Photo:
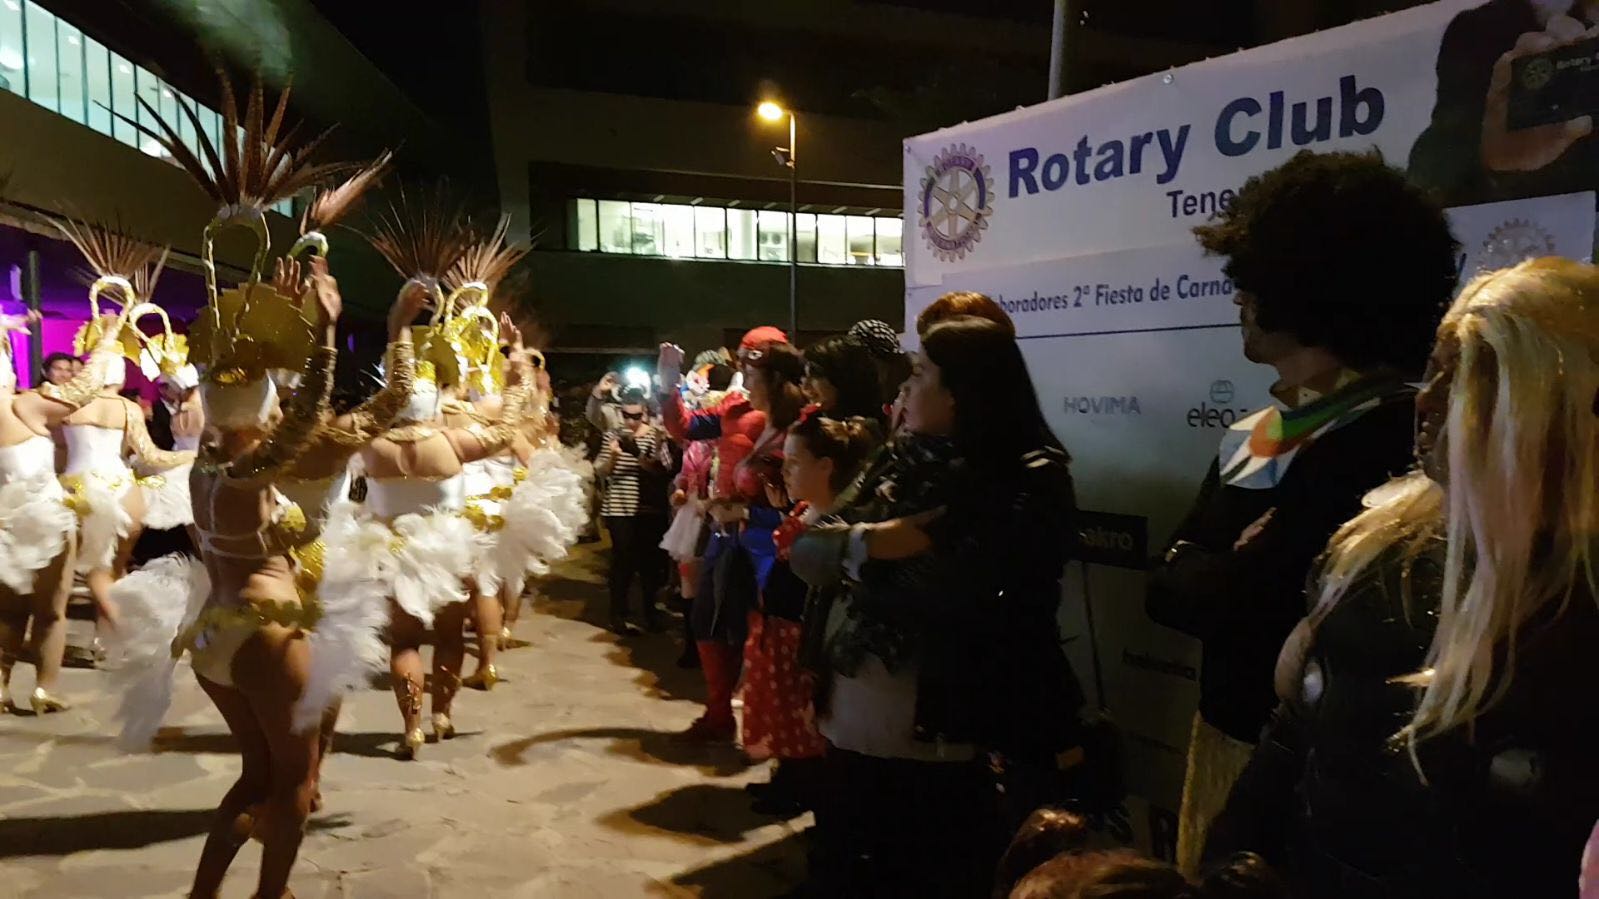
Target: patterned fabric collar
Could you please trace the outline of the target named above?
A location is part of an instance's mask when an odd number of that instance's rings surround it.
[[[1306,447],[1322,436],[1347,425],[1391,398],[1414,390],[1398,376],[1385,374],[1355,379],[1325,395],[1288,410],[1272,405],[1232,424],[1222,439],[1218,456],[1222,481],[1226,484],[1247,489],[1272,489],[1279,485],[1293,460]]]

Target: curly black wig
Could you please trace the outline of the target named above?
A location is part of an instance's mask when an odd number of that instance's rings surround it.
[[[1283,165],[1248,180],[1228,208],[1209,223],[1195,229],[1196,238],[1208,253],[1227,257],[1224,271],[1237,290],[1253,295],[1257,305],[1256,321],[1262,329],[1291,335],[1302,345],[1324,348],[1355,369],[1387,367],[1412,375],[1423,371],[1442,315],[1455,290],[1458,272],[1457,245],[1441,208],[1376,153],[1315,153],[1304,150]]]

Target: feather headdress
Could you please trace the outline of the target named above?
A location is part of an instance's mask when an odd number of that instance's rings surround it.
[[[226,76],[219,71],[222,121],[220,141],[213,142],[192,106],[180,100],[177,105],[187,119],[199,152],[192,151],[180,136],[179,122],[169,121],[141,97],[139,102],[156,127],[118,116],[158,142],[220,207],[204,231],[202,255],[210,303],[208,311],[197,319],[190,340],[195,361],[207,367],[207,379],[228,385],[263,379],[270,368],[301,369],[314,344],[314,327],[297,300],[286,297],[261,280],[271,245],[265,217],[266,208],[347,169],[343,164],[310,161],[333,129],[302,141],[300,124],[286,124],[290,88],[284,87],[268,117],[264,89],[258,78],[252,83],[241,121],[238,99]],[[257,238],[257,252],[246,284],[222,293],[217,287],[213,248],[214,232],[235,225],[250,228]]]
[[[417,358],[417,378],[443,385],[456,385],[469,365],[457,347],[457,328],[452,326],[449,304],[440,285],[479,238],[460,205],[448,200],[442,186],[419,196],[401,190],[386,212],[377,215],[368,240],[400,275],[423,285],[433,293],[433,312],[428,326],[413,329]]]
[[[320,190],[302,214],[300,222],[300,237],[287,253],[292,258],[308,248],[318,256],[326,256],[329,244],[325,232],[359,205],[365,194],[388,173],[392,159],[391,151],[384,151],[379,157],[334,188]]]

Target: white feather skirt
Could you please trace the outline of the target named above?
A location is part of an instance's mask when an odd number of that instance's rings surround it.
[[[488,539],[457,512],[405,513],[387,525],[364,514],[347,502],[334,506],[322,533],[326,548],[324,581],[345,582],[373,581],[406,612],[430,627],[435,613],[442,607],[467,600],[462,577],[472,572],[490,545]]]
[[[66,547],[68,538],[77,523],[76,516],[63,502],[65,493],[53,474],[46,472],[31,478],[15,480],[0,487],[0,582],[16,594],[27,595],[32,594],[37,573],[60,556]]]
[[[120,608],[122,619],[109,647],[123,689],[116,717],[122,724],[120,742],[127,752],[147,751],[171,704],[173,678],[178,661],[172,651],[172,642],[197,619],[210,593],[209,575],[203,564],[189,556],[176,554],[158,558],[120,579],[113,587],[110,595]]]
[[[324,574],[315,590],[323,613],[308,637],[311,654],[311,668],[306,689],[293,710],[292,725],[296,733],[302,733],[319,725],[324,713],[346,693],[363,687],[371,675],[386,667],[387,649],[381,635],[388,622],[387,595],[383,585],[374,579],[339,580],[329,577],[324,564]],[[340,574],[348,576],[348,568]]]
[[[524,479],[516,485],[500,510],[504,523],[496,550],[501,580],[519,594],[528,577],[547,575],[550,564],[563,558],[580,533],[587,516],[583,478],[558,451],[538,450],[529,458]]]
[[[143,523],[147,528],[163,530],[194,524],[189,484],[192,463],[187,463],[138,482],[147,504]]]
[[[79,538],[75,569],[80,575],[96,569],[109,568],[113,564],[119,542],[130,534],[133,522],[132,518],[122,504],[122,498],[129,489],[137,489],[131,479],[112,485],[92,474],[76,479],[76,486],[67,489],[80,504],[78,518]]]

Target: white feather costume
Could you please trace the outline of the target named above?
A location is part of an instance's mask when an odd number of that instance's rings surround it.
[[[437,610],[467,600],[462,578],[487,551],[490,541],[457,511],[427,510],[400,514],[387,523],[354,504],[341,503],[333,507],[322,532],[327,554],[323,583],[374,582],[406,612],[430,627]],[[381,489],[383,481],[369,480],[369,503],[374,489]]]
[[[177,554],[155,559],[116,582],[110,594],[121,610],[121,621],[109,645],[123,691],[116,716],[122,725],[120,744],[129,752],[147,751],[171,704],[173,679],[180,654],[173,651],[174,641],[194,624],[210,593],[210,580],[204,565],[191,557]]]
[[[0,450],[0,582],[17,594],[31,594],[39,571],[46,567],[64,551],[77,519],[65,502],[66,494],[54,474],[54,445],[50,438],[39,436]]]

